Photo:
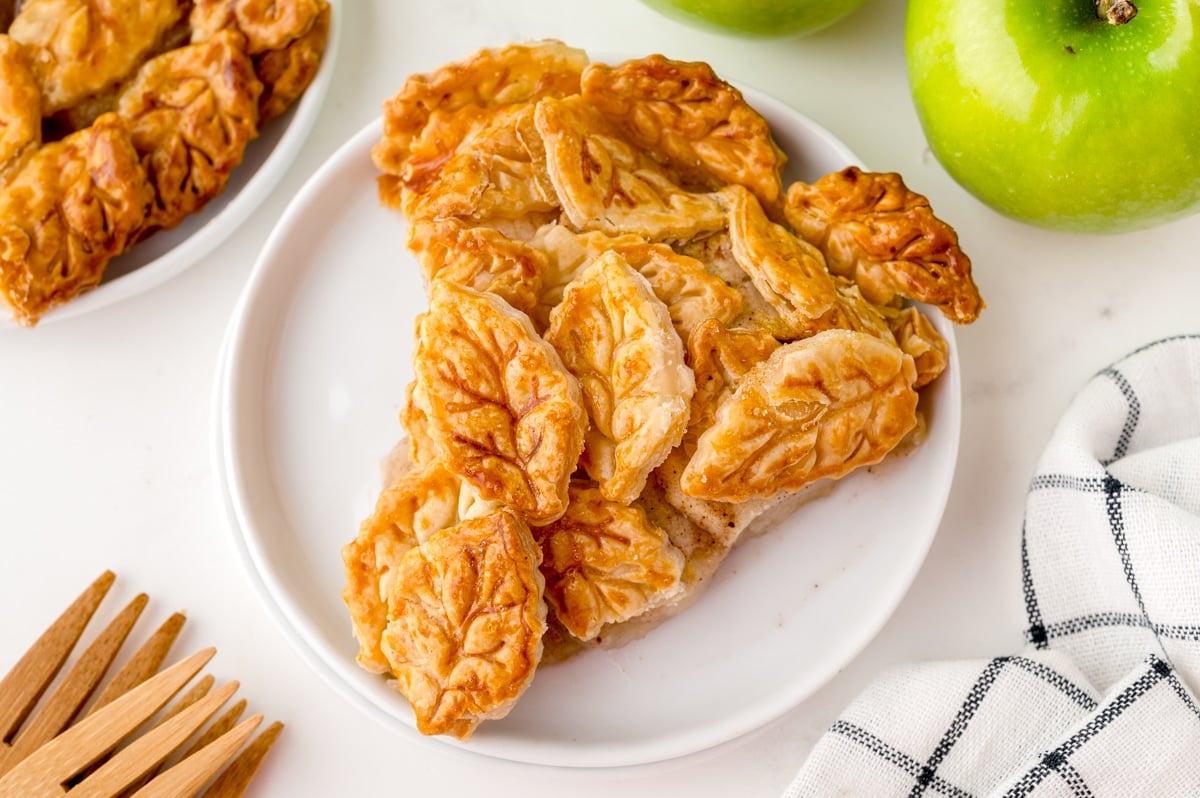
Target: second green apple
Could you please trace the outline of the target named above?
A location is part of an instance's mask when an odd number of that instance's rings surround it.
[[[1107,0],[954,0],[909,0],[906,23],[906,51],[910,86],[918,116],[931,149],[952,177],[976,196],[1002,213],[1045,227],[1084,232],[1120,232],[1153,226],[1200,210],[1200,0],[1139,0],[1135,14],[1106,19]]]

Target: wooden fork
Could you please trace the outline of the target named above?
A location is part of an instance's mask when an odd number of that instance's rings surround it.
[[[212,691],[213,677],[205,675],[172,706],[164,708],[213,656],[215,649],[205,648],[163,670],[158,671],[185,620],[179,613],[168,619],[108,682],[84,711],[148,600],[144,593],[132,600],[83,652],[34,714],[33,710],[58,674],[116,577],[106,571],[51,625],[0,682],[0,798],[38,798],[69,795],[73,798],[172,798],[195,796],[208,783],[202,798],[235,798],[242,795],[283,725],[274,722],[234,758],[263,720],[260,714],[238,723],[246,702],[240,700],[206,730],[180,755],[173,757],[238,689],[235,681]]]

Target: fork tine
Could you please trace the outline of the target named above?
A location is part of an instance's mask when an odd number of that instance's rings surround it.
[[[158,724],[164,723],[207,695],[215,680],[211,674],[207,674],[191,687],[170,706],[160,713]],[[179,759],[185,758],[233,726],[247,703],[242,699],[232,706],[199,737]],[[123,798],[128,798],[158,774],[167,762],[162,761],[137,780],[130,783],[122,794]]]
[[[13,740],[11,746],[7,751],[0,749],[0,776],[43,743],[51,739],[70,723],[96,688],[148,601],[146,594],[140,594],[131,601],[91,644],[70,669],[67,674],[40,709]]]
[[[247,703],[245,699],[241,699],[230,707],[216,720],[204,732],[184,753],[181,759],[185,759],[209,744],[237,725],[246,707]]]
[[[127,663],[108,682],[88,711],[90,715],[153,675],[165,659],[169,651],[179,634],[186,619],[182,613],[173,613],[131,657]]]
[[[0,780],[0,796],[17,795],[29,798],[41,794],[61,794],[61,785],[108,752],[146,719],[160,710],[213,656],[215,649],[210,648],[201,650],[161,672],[111,703],[107,707],[69,728],[22,761]]]
[[[256,729],[263,719],[263,715],[254,715],[225,733],[161,774],[132,796],[132,798],[181,798],[192,795],[228,761]]]
[[[115,579],[115,575],[110,571],[106,571],[93,582],[41,636],[0,682],[0,740],[10,740],[56,675]]]
[[[216,778],[201,798],[241,798],[269,750],[284,728],[283,724],[277,721],[271,724],[249,744],[227,768]]]
[[[155,766],[177,748],[223,704],[236,692],[239,683],[231,681],[144,735],[131,742],[70,791],[72,798],[112,798]]]

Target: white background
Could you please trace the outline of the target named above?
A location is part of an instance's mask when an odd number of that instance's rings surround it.
[[[322,796],[464,794],[609,796],[769,796],[781,792],[821,732],[882,667],[904,661],[1008,654],[1023,645],[1018,545],[1026,483],[1058,417],[1085,379],[1117,357],[1157,337],[1196,331],[1200,218],[1117,238],[1048,233],[998,216],[959,189],[930,155],[911,106],[903,65],[903,2],[870,0],[852,17],[813,37],[780,43],[728,39],[680,26],[631,1],[526,0],[419,3],[396,0],[347,0],[343,6],[341,50],[324,110],[301,154],[274,194],[224,243],[197,265],[148,293],[89,314],[28,330],[0,329],[0,671],[5,670],[82,587],[107,566],[120,577],[102,616],[141,590],[153,597],[142,631],[181,608],[191,617],[176,652],[213,644],[220,652],[209,669],[220,678],[238,678],[252,708],[289,726],[254,784],[253,795]],[[296,657],[243,577],[215,491],[210,455],[211,398],[218,348],[233,306],[272,225],[304,181],[341,143],[378,114],[380,105],[411,72],[428,70],[483,46],[551,36],[598,53],[650,53],[708,61],[724,77],[763,89],[824,124],[873,169],[900,172],[958,230],[989,308],[975,325],[958,331],[965,416],[958,472],[943,522],[923,570],[890,622],[863,654],[822,690],[771,725],[717,748],[670,762],[624,769],[579,771],[508,764],[386,731],[344,703]]]

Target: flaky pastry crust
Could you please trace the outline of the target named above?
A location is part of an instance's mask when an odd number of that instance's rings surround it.
[[[170,229],[222,192],[233,170],[242,160],[247,144],[258,135],[257,99],[262,88],[242,47],[241,35],[227,30],[204,42],[172,50],[147,62],[118,99],[117,112],[129,121],[133,142],[157,196],[146,226],[147,230]]]
[[[545,98],[537,103],[535,123],[545,147],[547,169],[564,214],[574,228],[616,234],[632,232],[655,240],[684,241],[725,227],[723,208],[714,195],[690,193],[679,187],[666,172],[641,151],[619,137],[602,116],[578,96],[563,99]]]
[[[541,656],[546,614],[543,578],[538,568],[542,556],[526,525],[509,510],[498,511],[437,532],[401,557],[388,598],[388,623],[380,642],[398,689],[413,706],[418,728],[424,734],[450,734],[464,740],[482,721],[505,716],[531,682]]]
[[[973,322],[985,306],[971,277],[971,261],[959,246],[956,231],[935,216],[926,197],[910,190],[897,173],[867,173],[853,166],[825,176],[811,185],[799,182],[788,188],[784,215],[797,232],[824,252],[831,271],[855,279],[867,300],[880,305],[892,304],[900,296],[938,307],[949,319],[962,324]]]
[[[838,300],[838,292],[820,250],[769,219],[754,196],[739,186],[730,186],[722,190],[722,197],[728,207],[728,226],[732,257],[748,276],[759,293],[779,316],[771,331],[781,338],[795,340],[834,326],[833,313]]]
[[[616,252],[648,281],[656,296],[666,304],[673,324],[681,340],[685,340],[695,326],[706,319],[715,318],[725,323],[730,322],[742,312],[742,294],[705,268],[700,261],[676,252],[667,244],[648,241],[640,235],[628,234],[613,236],[598,232],[577,233],[563,225],[553,224],[542,227],[531,244],[548,254],[548,267],[537,309],[533,314],[534,322],[543,328],[548,325],[549,313],[562,299],[563,288],[599,256],[608,251]]]
[[[355,636],[359,644],[358,663],[370,672],[383,673],[390,667],[379,645],[387,622],[387,600],[392,591],[401,557],[440,530],[455,526],[465,520],[483,516],[497,509],[496,505],[482,500],[473,488],[435,461],[423,466],[411,467],[381,492],[373,512],[361,525],[357,538],[342,549],[346,581],[342,596],[350,612]]]
[[[35,74],[41,87],[43,115],[49,115],[72,107],[129,77],[156,49],[170,29],[182,19],[184,4],[176,0],[26,0],[8,31],[9,35],[29,48]]]
[[[547,256],[540,250],[522,241],[512,239],[497,229],[472,225],[455,218],[413,220],[409,226],[407,247],[415,256],[427,285],[440,279],[499,296],[516,309],[531,314],[541,295],[543,276],[548,269]]]
[[[24,157],[33,152],[41,143],[41,95],[25,50],[20,44],[6,35],[0,34],[0,187],[4,184],[7,175],[17,168]]]
[[[637,145],[649,149],[701,190],[713,190],[725,184],[738,184],[748,188],[775,219],[782,219],[782,174],[787,158],[775,142],[765,119],[745,101],[740,91],[717,76],[708,64],[701,62],[680,62],[656,54],[645,58],[626,60],[615,66],[593,63],[585,69],[580,83],[583,96]]]
[[[916,307],[908,306],[890,314],[887,321],[890,330],[899,347],[914,359],[917,375],[914,387],[920,389],[932,383],[948,367],[949,357],[949,345],[929,319]]]
[[[259,125],[283,114],[304,92],[316,77],[328,40],[331,21],[331,10],[327,3],[321,2],[317,14],[308,30],[281,48],[264,51],[253,56],[255,71],[264,88],[259,100]]]
[[[450,470],[476,486],[484,497],[502,502],[521,512],[530,523],[543,524],[561,516],[566,506],[568,482],[582,450],[587,418],[578,381],[565,369],[557,352],[535,332],[528,318],[497,297],[437,279],[431,284],[429,308],[418,320],[414,365],[417,388],[438,455]]]
[[[648,475],[682,439],[694,386],[693,374],[685,364],[682,343],[673,328],[667,308],[654,294],[648,282],[612,250],[599,258],[565,289],[563,301],[553,310],[545,338],[560,354],[567,369],[579,379],[591,423],[581,463],[608,500],[628,504],[640,495]]]
[[[741,378],[734,393],[718,407],[714,423],[699,438],[696,451],[680,479],[682,488],[687,495],[724,501],[764,498],[795,490],[823,478],[839,478],[855,468],[880,461],[916,424],[916,370],[912,359],[893,344],[863,333],[833,329],[783,346]]]
[[[124,250],[142,226],[154,194],[141,169],[124,120],[110,113],[99,118],[93,125],[34,152],[0,190],[0,290],[19,324],[31,326],[50,308],[71,299],[99,282],[109,261]]]
[[[488,108],[523,103],[546,96],[568,96],[579,92],[579,77],[587,61],[586,53],[553,40],[481,50],[458,62],[448,64],[432,72],[410,76],[399,92],[383,104],[383,138],[372,150],[373,161],[383,174],[379,180],[381,200],[393,207],[399,207],[403,186],[425,185],[473,127],[476,117]]]
[[[521,221],[530,234],[538,224],[557,216],[559,201],[547,172],[542,142],[534,126],[534,106],[528,102],[490,108],[471,117],[470,129],[463,133],[461,142],[436,169],[426,170],[420,182],[408,182],[401,189],[401,209],[410,220],[459,217],[477,224],[493,225]]]
[[[560,623],[574,636],[584,641],[594,638],[606,624],[621,623],[674,599],[680,593],[685,560],[683,553],[673,545],[665,532],[648,521],[642,508],[607,500],[600,490],[586,483],[572,483],[567,511],[560,519],[536,532],[543,554],[541,569],[546,581],[546,597]]]

